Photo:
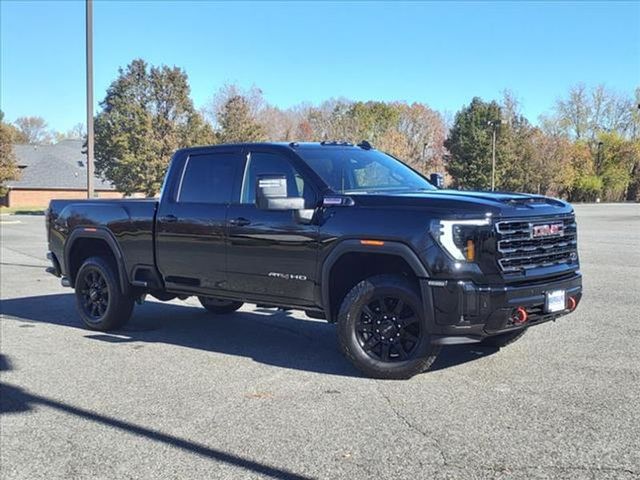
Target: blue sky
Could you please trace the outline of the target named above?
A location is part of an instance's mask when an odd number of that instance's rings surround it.
[[[139,56],[154,64],[180,65],[188,73],[195,105],[202,108],[224,82],[236,82],[245,87],[255,84],[263,90],[268,101],[284,108],[305,101],[316,103],[328,98],[341,96],[358,100],[401,100],[425,102],[435,109],[454,112],[476,96],[496,100],[504,88],[512,89],[521,101],[524,112],[533,122],[575,83],[605,84],[612,89],[629,93],[640,84],[640,2],[431,2],[352,2],[158,2],[96,1],[94,8],[95,103],[102,99],[118,68]],[[84,120],[84,1],[0,1],[1,76],[0,106],[10,122],[23,115],[42,115],[54,129],[65,130]]]

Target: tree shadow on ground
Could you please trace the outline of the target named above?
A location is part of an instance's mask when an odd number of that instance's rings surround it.
[[[260,475],[278,479],[305,480],[311,478],[280,468],[242,457],[198,443],[132,423],[124,421],[39,395],[31,393],[20,387],[5,383],[0,383],[0,414],[4,415],[27,412],[39,407],[47,407],[63,413],[94,422],[105,427],[114,428],[124,432],[168,445],[186,452],[241,468]],[[4,371],[11,370],[11,364],[6,355],[0,354],[0,370]]]
[[[108,333],[86,330],[85,338],[117,344],[138,342],[172,344],[207,351],[250,358],[258,362],[283,368],[345,376],[361,376],[357,370],[339,353],[334,326],[323,321],[295,319],[288,312],[260,309],[248,312],[243,311],[225,315],[213,315],[201,308],[188,305],[166,304],[155,302],[147,302],[140,306],[136,306],[132,319],[123,329]],[[75,309],[75,299],[73,294],[55,294],[2,300],[2,314],[23,322],[23,326],[38,323],[43,323],[84,329]],[[445,347],[434,364],[432,370],[448,369],[495,353],[498,349],[461,345]]]

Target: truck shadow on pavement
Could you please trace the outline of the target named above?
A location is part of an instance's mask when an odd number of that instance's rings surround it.
[[[105,427],[118,429],[130,434],[138,436],[169,445],[175,448],[219,462],[245,469],[260,475],[278,479],[304,480],[312,478],[283,469],[245,458],[198,443],[142,426],[97,413],[39,395],[28,392],[22,388],[2,382],[0,386],[0,411],[2,415],[26,412],[38,407],[47,407],[66,414],[76,416],[96,423]],[[0,370],[5,371],[11,369],[11,364],[5,355],[0,354]]]
[[[86,330],[85,338],[117,344],[143,343],[163,343],[250,358],[261,363],[284,368],[346,376],[361,377],[359,373],[340,353],[337,346],[335,328],[327,322],[292,318],[288,313],[273,310],[255,309],[249,312],[241,311],[227,315],[214,315],[199,307],[153,302],[147,302],[140,306],[136,306],[131,320],[123,329],[107,333]],[[2,300],[2,314],[26,323],[19,326],[27,327],[39,322],[84,329],[75,309],[75,299],[73,294],[54,294]],[[430,371],[444,370],[494,354],[498,349],[469,345],[444,347]]]

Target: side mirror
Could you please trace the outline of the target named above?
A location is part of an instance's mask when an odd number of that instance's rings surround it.
[[[257,177],[256,186],[256,203],[258,208],[266,210],[302,210],[305,206],[304,198],[300,197],[287,197],[287,178],[283,175],[261,175]]]
[[[438,188],[443,188],[444,183],[444,179],[442,174],[436,173],[431,173],[430,175],[429,182],[434,186]]]

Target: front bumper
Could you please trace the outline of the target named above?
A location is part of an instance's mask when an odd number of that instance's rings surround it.
[[[474,343],[486,337],[501,334],[554,320],[575,310],[581,299],[582,293],[582,275],[578,270],[564,277],[537,281],[531,283],[495,286],[481,286],[469,281],[426,281],[432,296],[434,342],[442,344],[465,343]],[[551,313],[545,312],[546,293],[556,290],[564,290],[567,298],[572,297],[575,301],[574,307]],[[519,307],[524,308],[529,316],[525,324],[517,325],[513,320],[513,312]]]

